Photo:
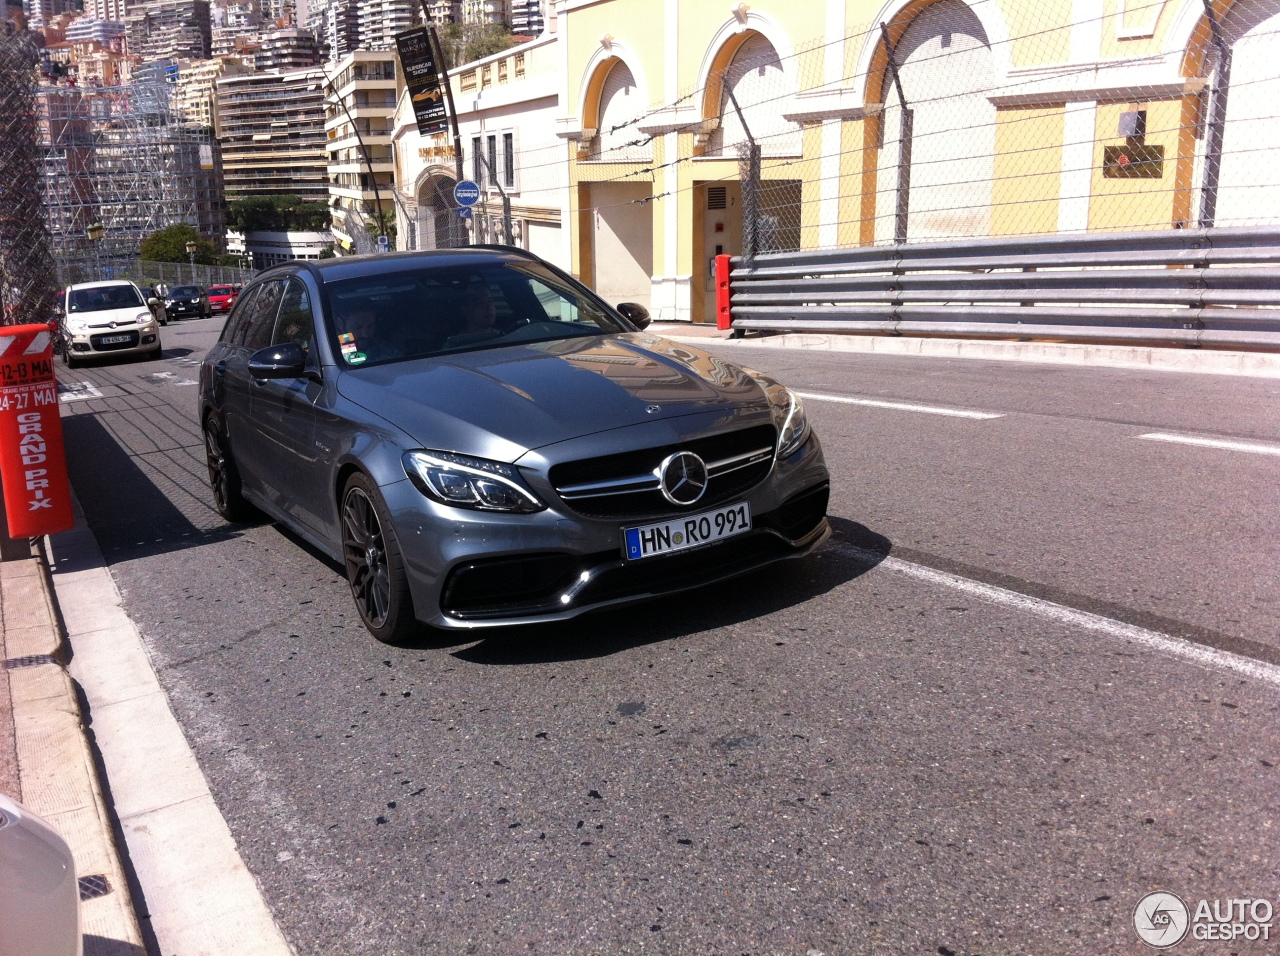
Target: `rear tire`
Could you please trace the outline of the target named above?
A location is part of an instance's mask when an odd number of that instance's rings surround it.
[[[252,506],[242,497],[240,477],[217,419],[211,416],[206,419],[204,430],[206,457],[210,483],[216,509],[223,518],[232,523],[241,523],[252,515]]]
[[[385,505],[375,486],[364,474],[356,473],[347,481],[341,501],[343,559],[356,608],[366,628],[380,642],[393,645],[406,643],[421,632],[421,625],[416,619],[400,548]]]

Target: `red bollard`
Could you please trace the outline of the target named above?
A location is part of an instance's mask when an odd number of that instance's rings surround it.
[[[31,538],[72,529],[74,523],[65,457],[52,351],[55,324],[0,327],[0,465],[9,535],[13,538]]]
[[[730,302],[730,256],[725,254],[715,256],[715,277],[717,324],[718,330],[727,330],[731,328]]]

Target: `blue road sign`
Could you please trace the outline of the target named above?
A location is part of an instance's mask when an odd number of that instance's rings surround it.
[[[379,235],[377,238],[377,244],[380,252],[387,252],[389,249],[389,237],[385,235]]]
[[[454,197],[461,207],[470,207],[480,200],[480,188],[474,181],[468,180],[461,180],[455,186],[453,192]]]
[[[464,206],[457,209],[458,218],[464,220],[472,218],[472,211],[468,206]]]

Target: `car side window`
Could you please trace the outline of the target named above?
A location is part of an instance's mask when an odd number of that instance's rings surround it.
[[[276,280],[264,284],[256,296],[244,327],[243,336],[237,342],[252,352],[270,345],[276,317],[285,286],[284,280]]]
[[[276,345],[288,342],[294,342],[300,345],[310,358],[311,343],[314,339],[314,323],[312,311],[311,297],[305,284],[297,278],[290,278],[287,282],[280,309],[279,318],[270,344]]]
[[[253,286],[240,296],[235,306],[229,316],[221,338],[224,343],[234,344],[242,339],[247,323],[253,312],[253,303],[260,287]]]

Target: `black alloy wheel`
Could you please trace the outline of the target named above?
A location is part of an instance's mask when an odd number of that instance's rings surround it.
[[[355,474],[348,480],[342,499],[342,539],[344,564],[357,609],[365,626],[376,639],[386,644],[400,644],[412,638],[421,628],[415,617],[399,545],[380,496],[370,480],[364,474]]]
[[[242,522],[251,515],[251,507],[242,495],[239,476],[234,462],[226,448],[226,444],[216,419],[211,416],[205,422],[204,437],[210,484],[216,509],[222,517],[231,522]]]

